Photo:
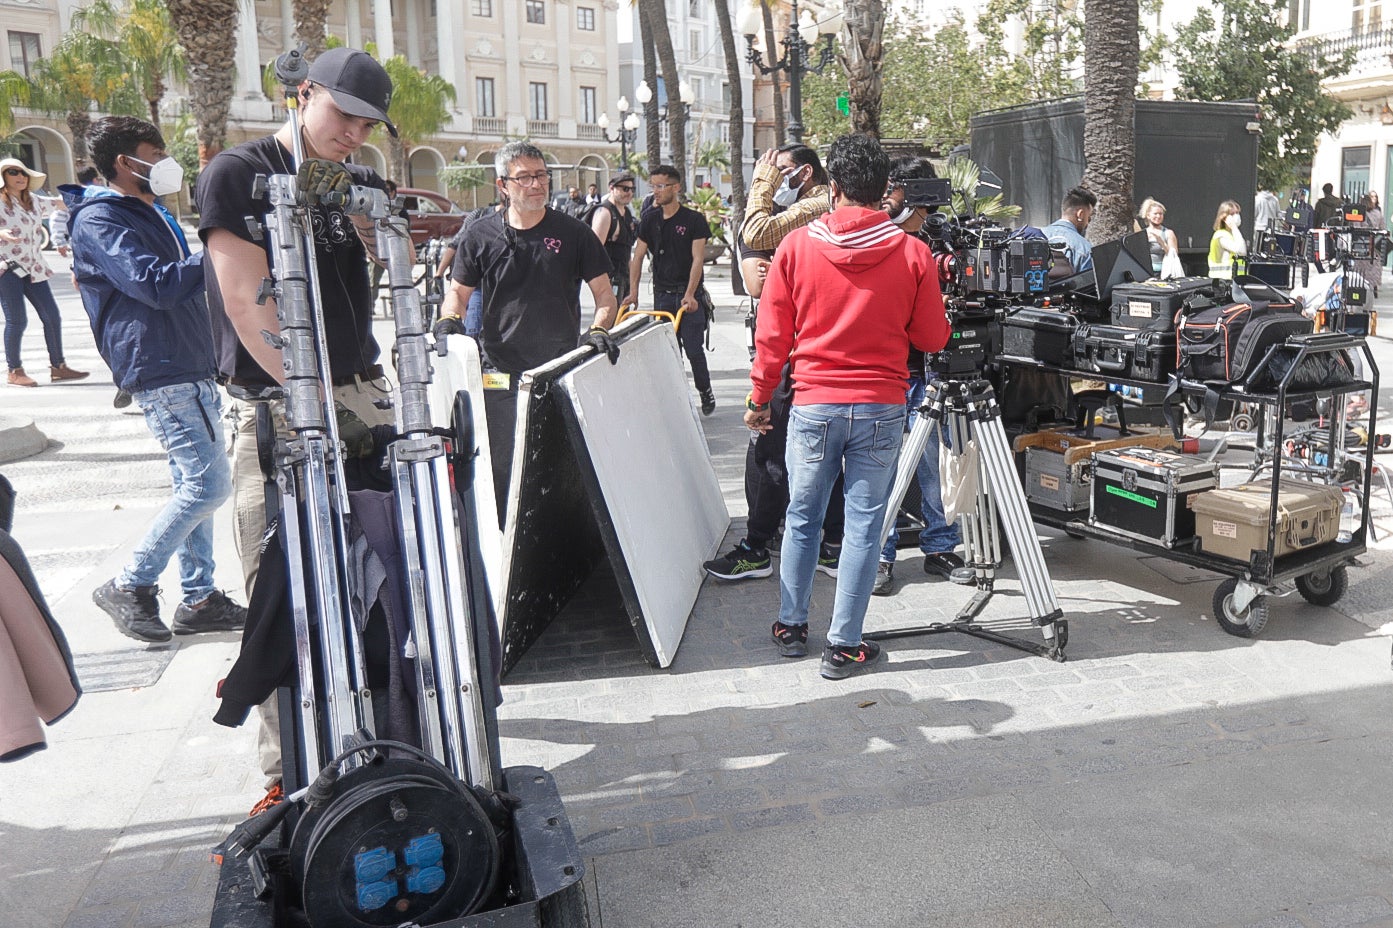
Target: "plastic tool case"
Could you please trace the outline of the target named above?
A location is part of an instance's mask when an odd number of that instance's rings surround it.
[[[1266,551],[1269,521],[1272,511],[1271,501],[1272,481],[1262,480],[1203,494],[1195,499],[1196,530],[1200,551],[1248,563],[1254,550]],[[1276,511],[1277,525],[1273,556],[1278,557],[1335,540],[1344,496],[1340,488],[1298,480],[1282,480],[1279,487]]]
[[[1136,329],[1166,330],[1174,328],[1177,315],[1188,299],[1212,291],[1215,282],[1206,277],[1190,277],[1171,280],[1153,280],[1119,285],[1112,290],[1112,301],[1110,309],[1110,320],[1113,325]]]
[[[1192,508],[1194,498],[1218,485],[1218,465],[1196,456],[1144,447],[1134,447],[1102,452],[1094,454],[1090,518],[1093,524],[1123,535],[1170,548],[1189,542],[1195,536],[1195,513]]]

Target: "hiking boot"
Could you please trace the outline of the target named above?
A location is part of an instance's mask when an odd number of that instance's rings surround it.
[[[801,657],[807,655],[807,646],[808,628],[807,624],[795,625],[787,625],[775,620],[771,629],[772,636],[783,657]]]
[[[119,387],[113,399],[112,404],[115,409],[124,409],[130,406],[133,400],[132,395]]]
[[[277,780],[272,786],[267,789],[265,796],[252,807],[248,814],[249,819],[254,817],[269,809],[282,803],[285,799],[282,782]]]
[[[50,376],[51,382],[72,381],[84,379],[89,376],[89,372],[83,372],[77,371],[69,367],[65,362],[56,366],[50,367]]]
[[[165,642],[172,638],[171,632],[159,619],[159,603],[156,598],[158,586],[140,587],[128,590],[118,587],[114,578],[92,593],[93,601],[112,618],[118,630],[127,637],[146,642]]]
[[[821,542],[819,550],[819,554],[816,569],[832,578],[838,577],[838,568],[840,553],[840,545],[833,545],[826,542]]]
[[[22,368],[9,369],[8,376],[8,385],[24,387],[35,387],[39,384],[29,377]]]
[[[893,569],[895,565],[891,562],[882,562],[878,563],[877,570],[872,589],[872,595],[883,596],[888,595],[893,592],[894,586]]]
[[[770,554],[766,548],[753,548],[743,538],[738,544],[725,554],[715,559],[704,562],[703,567],[711,576],[724,580],[734,580],[769,577],[773,572]]]
[[[972,584],[974,580],[974,573],[955,552],[945,552],[925,554],[924,559],[924,570],[926,574],[948,579],[954,583],[965,585]]]
[[[827,679],[839,680],[863,671],[879,660],[882,654],[880,646],[876,642],[864,641],[857,646],[829,645],[824,648],[820,668],[820,675]]]
[[[711,415],[714,411],[716,407],[716,402],[713,390],[709,389],[700,392],[701,407],[700,407],[702,415],[707,416]]]
[[[207,632],[239,630],[243,628],[247,613],[246,608],[235,603],[220,591],[215,591],[197,608],[182,603],[177,607],[172,624],[172,632],[177,635],[185,635]]]

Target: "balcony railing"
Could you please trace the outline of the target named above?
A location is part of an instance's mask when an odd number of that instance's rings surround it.
[[[528,119],[527,124],[527,134],[534,138],[552,138],[559,137],[559,129],[557,121],[551,120],[542,120]]]
[[[603,132],[601,128],[598,124],[586,123],[579,123],[577,126],[577,138],[584,140],[603,140]]]
[[[1297,47],[1308,54],[1313,60],[1322,60],[1338,56],[1351,49],[1356,54],[1348,76],[1358,76],[1393,71],[1393,27],[1381,27],[1356,31],[1352,30],[1317,35],[1297,40]]]
[[[474,131],[480,134],[497,135],[501,136],[506,134],[507,122],[506,118],[476,116],[473,120]]]

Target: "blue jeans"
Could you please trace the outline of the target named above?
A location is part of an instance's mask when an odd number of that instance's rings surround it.
[[[133,399],[142,408],[148,426],[167,453],[174,493],[133,553],[133,564],[124,570],[117,583],[122,588],[155,586],[171,557],[178,556],[183,602],[196,605],[214,591],[213,514],[231,493],[231,470],[224,448],[219,394],[212,379],[198,382],[178,384],[132,393]]]
[[[786,461],[790,497],[781,552],[780,579],[781,600],[779,621],[786,625],[806,625],[818,554],[822,523],[831,488],[839,473],[845,474],[845,523],[832,618],[827,638],[829,645],[858,645],[876,571],[878,539],[901,445],[906,415],[905,404],[890,404],[834,404],[794,405],[790,415]]]
[[[27,325],[26,297],[33,305],[42,325],[51,367],[64,364],[59,310],[48,281],[36,282],[27,276],[21,277],[10,270],[0,274],[0,307],[4,316],[3,340],[7,366],[12,370],[22,368],[21,351],[22,337]]]
[[[921,513],[925,526],[919,534],[919,549],[926,554],[952,552],[961,542],[961,535],[956,522],[950,525],[946,522],[942,501],[939,468],[939,429],[932,429],[923,455],[916,466],[916,474],[922,498]],[[907,427],[913,425],[913,411],[923,405],[926,389],[922,376],[911,376],[907,393],[907,405],[912,412]],[[897,534],[893,530],[880,554],[880,561],[893,563],[896,559]]]

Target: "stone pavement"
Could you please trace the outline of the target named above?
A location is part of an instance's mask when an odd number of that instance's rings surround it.
[[[598,575],[506,680],[500,720],[504,764],[541,764],[556,775],[587,864],[592,923],[605,926],[1307,926],[1393,926],[1393,832],[1386,798],[1390,781],[1389,629],[1393,620],[1388,541],[1368,554],[1336,609],[1314,608],[1295,596],[1275,601],[1265,634],[1250,641],[1223,634],[1209,603],[1217,576],[1097,542],[1042,531],[1048,564],[1072,629],[1064,664],[952,634],[890,641],[880,671],[834,684],[817,676],[816,659],[781,660],[766,635],[778,601],[776,579],[705,585],[673,667],[659,672],[643,663],[608,576]],[[0,919],[5,928],[206,926],[216,875],[205,854],[260,795],[250,731],[214,726],[212,686],[236,654],[236,636],[215,634],[148,649],[117,635],[89,593],[117,570],[168,491],[164,460],[137,414],[110,409],[111,386],[98,374],[86,382],[3,393],[3,416],[34,421],[53,443],[44,453],[2,467],[21,493],[16,529],[94,687],[71,716],[50,730],[50,749],[0,770]],[[741,409],[748,370],[739,313],[723,272],[711,281],[720,309],[711,358],[720,408],[704,424],[739,537],[743,522]],[[872,599],[868,628],[898,628],[951,617],[969,591],[924,577],[916,554],[901,551],[896,596]],[[76,296],[58,279],[71,364],[101,371]],[[984,618],[998,628],[1034,638],[1009,567]],[[218,521],[219,582],[238,587],[226,518]],[[813,640],[824,632],[834,583],[820,576],[814,592]],[[1384,499],[1374,513],[1393,532],[1393,509]],[[1381,358],[1393,357],[1388,338],[1376,339]]]

